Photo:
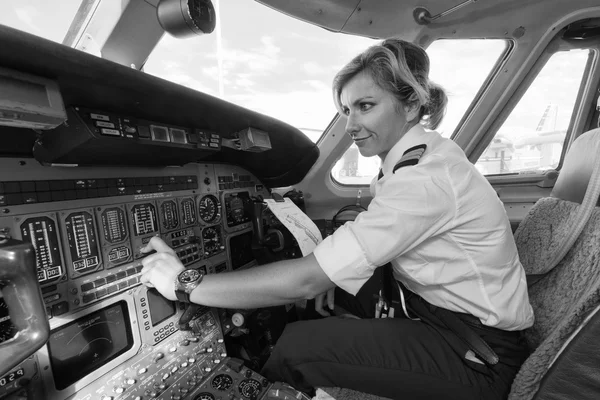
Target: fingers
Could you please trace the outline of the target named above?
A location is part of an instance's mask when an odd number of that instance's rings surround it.
[[[323,293],[318,295],[315,298],[315,310],[321,315],[327,317],[325,316],[330,316],[330,313],[323,309],[323,302],[326,295],[326,293]]]
[[[330,310],[334,310],[334,302],[335,292],[335,288],[336,287],[332,288],[327,292],[327,303]]]
[[[153,250],[154,250],[159,253],[163,252],[166,253],[175,254],[175,251],[168,246],[160,237],[156,236],[154,236],[148,243],[145,247],[141,249],[142,252],[147,253]]]
[[[142,272],[142,274],[140,278],[140,282],[146,286],[152,288],[154,288],[154,285],[150,282],[150,278],[149,273],[146,273]]]

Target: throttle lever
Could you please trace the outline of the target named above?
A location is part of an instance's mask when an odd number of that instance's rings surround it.
[[[48,340],[50,330],[41,291],[37,279],[35,253],[31,244],[12,239],[2,239],[0,243],[0,285],[3,297],[8,309],[12,324],[17,328],[18,332],[16,336],[0,344],[0,376],[2,376],[43,346]]]

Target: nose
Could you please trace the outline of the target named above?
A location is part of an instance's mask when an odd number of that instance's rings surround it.
[[[351,136],[355,136],[361,129],[360,125],[357,120],[356,117],[351,114],[347,116],[346,128],[345,130],[347,134]]]

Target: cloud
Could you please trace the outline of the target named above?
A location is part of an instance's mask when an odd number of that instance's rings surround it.
[[[33,6],[22,6],[18,7],[14,10],[19,20],[26,25],[29,29],[37,34],[41,34],[41,29],[33,22],[36,17],[37,11]]]
[[[306,62],[304,63],[303,64],[303,68],[306,73],[310,75],[316,75],[323,74],[328,72],[328,68],[325,68],[314,62]]]

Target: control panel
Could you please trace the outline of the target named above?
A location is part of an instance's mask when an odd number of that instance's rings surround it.
[[[257,265],[250,245],[253,231],[248,205],[252,198],[269,196],[268,192],[251,174],[234,165],[196,164],[160,172],[129,168],[127,177],[116,177],[123,172],[107,168],[74,169],[70,168],[49,169],[36,163],[19,163],[21,170],[13,168],[16,159],[0,159],[0,171],[11,171],[10,176],[0,176],[0,233],[31,243],[34,249],[38,280],[44,299],[52,333],[47,345],[0,379],[0,399],[43,398],[51,400],[76,399],[261,399],[271,384],[237,360],[227,357],[221,325],[224,315],[222,311],[203,308],[194,315],[193,331],[180,331],[179,320],[186,309],[182,304],[166,300],[155,291],[139,284],[145,254],[142,250],[153,236],[159,236],[174,249],[184,266],[212,274]],[[9,341],[16,333],[0,291],[0,343]]]

